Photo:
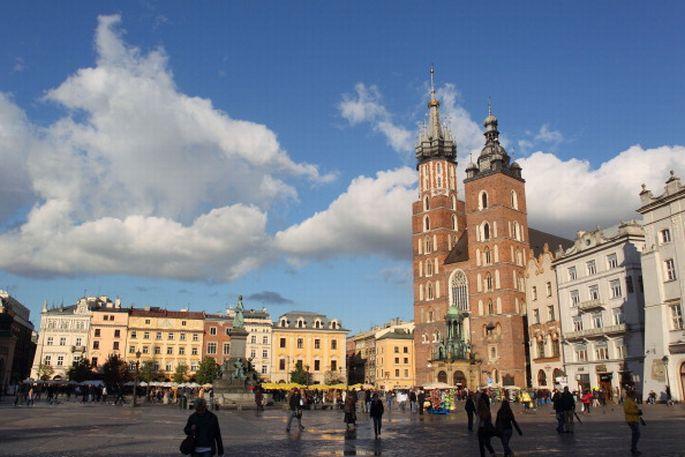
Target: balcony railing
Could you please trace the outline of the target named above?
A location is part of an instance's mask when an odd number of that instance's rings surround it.
[[[604,308],[604,304],[601,300],[597,299],[593,299],[593,300],[586,301],[579,303],[578,307],[579,311],[588,311],[593,310],[600,309]]]
[[[627,328],[626,324],[617,324],[619,325],[614,325],[600,328],[586,329],[569,333],[565,335],[566,339],[569,340],[598,337],[605,335],[624,333],[626,332]]]
[[[80,352],[82,353],[86,351],[86,347],[82,345],[78,345],[80,346],[71,346],[71,353]]]

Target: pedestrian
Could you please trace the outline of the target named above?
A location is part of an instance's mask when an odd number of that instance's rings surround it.
[[[303,403],[302,398],[300,394],[299,389],[293,388],[290,397],[288,401],[289,403],[290,415],[287,426],[286,431],[290,433],[291,426],[293,419],[297,419],[300,431],[306,429],[302,424],[301,420],[302,416],[302,409]]]
[[[389,391],[385,393],[386,398],[386,402],[387,408],[389,412],[392,410],[393,398],[393,391]]]
[[[590,414],[591,410],[591,402],[592,404],[593,397],[592,393],[589,390],[585,392],[585,393],[581,398],[581,400],[584,410],[586,414]]]
[[[33,386],[31,386],[28,392],[26,399],[26,405],[29,406],[33,406],[34,402],[34,390]]]
[[[555,412],[556,416],[557,424],[556,431],[560,434],[564,432],[564,428],[565,420],[562,399],[562,393],[555,389],[552,399],[553,408]]]
[[[344,408],[344,421],[346,425],[346,430],[348,431],[356,429],[356,410],[357,394],[353,388],[351,394],[347,395],[345,401]],[[368,390],[367,393],[368,396]]]
[[[509,442],[513,433],[513,428],[515,428],[519,435],[523,434],[516,420],[512,409],[509,402],[508,395],[505,393],[502,403],[496,417],[495,427],[501,440],[504,450],[504,456],[509,457],[513,455],[510,447]]]
[[[478,439],[480,455],[481,457],[485,457],[485,449],[487,449],[492,457],[496,455],[491,444],[491,438],[497,434],[492,423],[492,419],[490,409],[490,400],[487,392],[482,392],[478,399],[477,411],[478,417]]]
[[[384,410],[383,401],[379,397],[377,393],[374,393],[370,404],[369,411],[370,416],[373,421],[373,425],[374,429],[375,439],[379,439],[381,434],[382,422],[382,417]]]
[[[423,415],[424,413],[424,402],[425,404],[426,395],[423,389],[419,389],[419,392],[417,397],[418,401],[419,415]]]
[[[574,431],[575,400],[568,387],[564,387],[564,391],[561,395],[561,401],[564,417],[564,424],[566,433],[573,433]]]
[[[264,409],[263,401],[264,399],[263,392],[261,386],[257,386],[254,390],[255,394],[255,400],[257,411],[263,411]],[[210,394],[210,398],[214,398],[212,394]]]
[[[410,413],[415,413],[418,411],[417,404],[417,396],[415,390],[410,390],[409,395]]]
[[[623,404],[624,408],[625,421],[631,430],[631,455],[639,455],[642,453],[637,449],[637,445],[640,438],[640,425],[642,413],[641,409],[637,406],[634,389],[626,389],[626,397]]]
[[[202,398],[197,398],[194,403],[195,408],[195,412],[189,416],[187,423],[184,429],[184,433],[192,439],[192,448],[190,454],[193,457],[211,457],[215,455],[223,456],[224,452],[219,423],[216,415],[207,409],[207,402]]]
[[[468,423],[468,431],[471,432],[473,431],[473,424],[474,414],[476,410],[476,406],[473,398],[474,394],[470,392],[465,403],[465,410],[467,415]]]

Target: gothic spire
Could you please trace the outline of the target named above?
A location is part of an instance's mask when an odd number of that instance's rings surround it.
[[[428,138],[435,140],[444,137],[440,120],[439,108],[440,104],[436,96],[435,83],[435,69],[433,65],[430,66],[430,99],[428,103],[429,113],[428,131],[427,132]]]
[[[431,64],[430,71],[430,95],[428,103],[428,119],[426,124],[420,131],[418,142],[415,148],[416,157],[419,164],[427,160],[437,158],[445,159],[454,162],[456,161],[456,146],[450,131],[447,126],[441,123],[439,109],[440,103],[437,97],[435,86],[435,68]]]

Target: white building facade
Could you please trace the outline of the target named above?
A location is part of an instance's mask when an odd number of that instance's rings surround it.
[[[52,367],[49,379],[62,380],[67,379],[67,372],[74,363],[87,355],[92,308],[101,306],[110,301],[107,297],[85,297],[78,300],[76,304],[69,306],[61,306],[48,309],[46,301],[44,302],[41,313],[41,321],[38,341],[31,371],[31,378],[38,379],[44,375],[40,369],[41,365]]]
[[[644,235],[641,226],[634,221],[602,230],[598,229],[590,232],[579,232],[574,245],[553,262],[557,279],[562,333],[562,346],[565,370],[570,390],[603,389],[612,399],[621,394],[623,386],[632,385],[641,390],[644,355],[644,299],[640,258],[644,245]]]
[[[272,328],[273,324],[269,314],[265,308],[260,310],[245,310],[244,315],[245,330],[248,332],[246,343],[246,358],[251,359],[255,370],[260,374],[263,379],[270,380],[271,376],[271,360]]]
[[[645,358],[643,396],[654,390],[658,398],[663,401],[667,398],[666,391],[670,391],[672,398],[679,401],[685,400],[685,337],[683,297],[685,297],[685,284],[682,279],[685,275],[685,186],[681,185],[680,179],[671,172],[671,176],[666,182],[664,193],[656,197],[644,187],[640,194],[642,206],[638,210],[643,216],[646,245],[642,257],[642,266],[645,289]]]

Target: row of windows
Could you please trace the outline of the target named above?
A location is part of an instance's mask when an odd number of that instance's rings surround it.
[[[85,330],[86,326],[86,322],[83,320],[75,320],[75,321],[64,319],[50,319],[46,321],[45,327],[49,330],[53,330],[58,328],[62,330],[74,329],[75,330]]]
[[[427,211],[430,210],[430,201],[428,196],[425,196],[423,200],[423,211]],[[451,210],[456,211],[457,207],[457,200],[456,195],[453,194],[451,197],[451,205],[450,203]]]
[[[54,345],[54,337],[50,336],[46,338],[46,346],[50,346]],[[67,344],[67,337],[60,337],[59,340],[59,345],[62,346],[66,346]],[[77,337],[75,340],[75,346],[82,346],[83,341],[81,337]]]
[[[480,211],[486,209],[490,206],[489,196],[487,191],[483,190],[479,193],[478,201],[478,205]],[[516,191],[512,190],[510,192],[510,199],[509,203],[511,208],[517,210],[519,209],[518,199],[518,195]]]
[[[426,232],[430,230],[431,229],[430,216],[426,215],[423,220],[423,231]],[[458,231],[458,220],[456,215],[452,213],[451,218],[451,229],[456,231],[457,229]]]
[[[312,328],[317,329],[322,329],[325,327],[323,322],[319,319],[316,319],[313,324]],[[295,327],[298,328],[307,328],[306,321],[302,318],[298,318]],[[279,325],[284,328],[289,327],[291,323],[287,318],[283,317],[280,321]],[[336,319],[329,322],[329,328],[335,330],[340,328],[339,324]]]
[[[616,268],[619,266],[618,258],[616,253],[611,253],[606,256],[606,268],[609,270]],[[597,265],[595,260],[590,260],[585,263],[585,268],[586,276],[589,276],[597,274]],[[578,271],[576,266],[572,266],[567,268],[568,280],[571,281],[578,279]]]
[[[93,350],[97,350],[101,349],[100,346],[100,341],[95,339],[92,343],[92,348]],[[120,344],[117,340],[112,343],[112,350],[117,351],[120,349]]]
[[[477,241],[486,241],[498,237],[498,230],[497,221],[492,222],[492,226],[489,221],[484,221],[477,227],[476,236]],[[508,227],[508,236],[518,241],[524,242],[523,226],[517,221],[508,221],[507,225]]]
[[[394,363],[395,365],[399,365],[401,363],[405,364],[409,364],[410,362],[408,357],[404,357],[402,358],[398,357],[394,357]],[[383,365],[383,357],[380,357],[379,360],[380,365]],[[402,363],[401,361],[402,359]]]
[[[161,355],[162,351],[161,346],[154,346],[152,349],[152,353],[156,355]],[[199,348],[196,346],[192,346],[190,354],[194,356],[199,355]],[[174,355],[174,347],[169,345],[166,349],[166,355]],[[142,354],[150,354],[150,346],[144,345],[141,350]],[[177,351],[179,355],[186,355],[186,347],[180,346]],[[129,354],[136,354],[136,346],[130,344],[129,349]]]
[[[556,320],[556,316],[555,309],[553,305],[549,305],[545,308],[547,309],[548,322]],[[541,315],[541,309],[535,308],[537,309],[533,309],[533,324],[539,324],[542,322]]]
[[[546,287],[546,295],[548,298],[552,296],[552,283],[550,282],[546,282],[545,289]],[[531,297],[533,301],[536,301],[538,298],[537,286],[532,286],[531,291]]]
[[[151,325],[151,319],[145,319],[145,325]],[[182,326],[186,326],[187,325],[187,321],[184,320],[180,322]]]
[[[167,340],[173,341],[175,337],[175,332],[168,332],[167,336]],[[155,336],[155,340],[163,340],[163,332],[156,332]],[[199,341],[199,333],[192,333],[192,341],[196,342]],[[179,341],[186,341],[186,333],[183,332],[179,334]],[[143,339],[150,339],[150,331],[143,331]],[[132,329],[131,334],[131,339],[137,339],[137,331]]]
[[[380,379],[390,379],[390,371],[384,371],[378,368],[377,373],[377,377]],[[400,372],[401,374],[401,369],[395,369],[394,372],[394,378],[399,378],[401,377]],[[410,377],[408,369],[404,369],[402,372],[404,378],[408,378]]]
[[[547,343],[543,340],[539,340],[535,342],[537,358],[554,357],[560,357],[559,340],[549,339],[551,340]],[[549,350],[545,350],[548,345]]]
[[[449,170],[449,175],[447,179],[443,179],[442,164],[441,162],[431,162],[421,165],[420,172],[422,179],[421,183],[422,191],[428,191],[431,187],[430,179],[433,174],[431,169],[432,165],[435,165],[435,187],[439,189],[443,188],[443,182],[448,183],[449,188],[456,191],[456,184],[455,167],[446,166],[446,175]]]
[[[94,330],[94,337],[100,337],[101,335],[101,329],[97,328],[95,329]],[[114,332],[114,338],[119,338],[121,335],[121,330],[119,329],[115,329]]]
[[[584,319],[582,314],[573,317],[573,327],[576,332],[586,329],[600,329],[604,327],[604,312],[599,311],[589,314],[589,318]],[[619,325],[624,323],[623,307],[618,307],[611,310],[611,325]]]
[[[321,371],[321,360],[315,358],[313,367],[305,366],[303,360],[299,359],[295,362],[295,367],[298,364],[302,364],[305,369],[313,368],[313,372],[317,372]],[[286,358],[279,358],[279,370],[282,371],[286,370]],[[338,367],[337,360],[334,359],[330,361],[330,371],[337,371]]]
[[[623,297],[623,291],[621,281],[620,279],[613,279],[609,281],[610,299],[619,299]],[[598,284],[593,284],[588,286],[587,291],[587,299],[590,301],[601,300],[600,288]],[[569,292],[570,306],[575,307],[581,303],[580,289],[574,289]],[[632,278],[629,274],[625,279],[627,292],[630,294],[634,292],[634,288]],[[640,287],[642,287],[641,281],[642,279],[640,276]]]
[[[208,343],[207,344],[207,354],[212,355],[218,354],[217,353],[217,348],[218,346],[216,342],[210,342]],[[223,343],[223,355],[229,355],[230,353],[230,343]]]
[[[304,348],[304,338],[297,338],[296,342],[296,346],[299,350]],[[287,338],[281,337],[279,341],[279,348],[287,348]],[[333,350],[337,350],[338,346],[338,342],[337,339],[332,339],[330,342],[330,348]],[[314,349],[321,349],[321,340],[318,338],[314,338]]]
[[[589,356],[591,354],[594,356],[592,360],[600,361],[603,360],[609,360],[610,358],[609,346],[607,342],[604,341],[600,342],[594,343],[594,352],[592,349],[588,350],[588,344],[579,344],[574,346],[574,356],[575,362],[585,362],[591,360]],[[622,340],[618,340],[613,342],[613,359],[622,359],[626,356],[627,350]]]

